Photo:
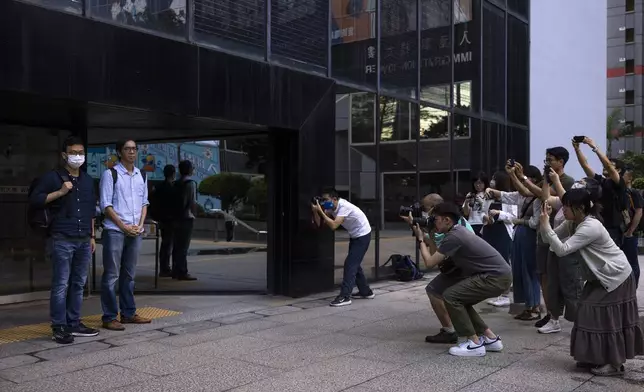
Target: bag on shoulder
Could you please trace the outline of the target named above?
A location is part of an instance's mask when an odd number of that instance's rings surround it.
[[[393,254],[383,265],[383,267],[391,263],[395,273],[397,280],[405,282],[421,279],[424,275],[417,267],[412,258],[408,255]]]
[[[35,206],[29,203],[27,214],[28,223],[32,230],[37,233],[44,236],[48,235],[50,227],[54,219],[56,211],[59,209],[60,203],[65,197],[48,204],[43,207],[39,206]],[[28,198],[30,198],[38,184],[42,181],[43,176],[35,178],[31,183],[28,189]],[[67,173],[60,170],[55,170],[56,173],[60,178],[62,182],[68,182],[70,179]]]

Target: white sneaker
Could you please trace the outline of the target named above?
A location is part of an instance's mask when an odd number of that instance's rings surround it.
[[[495,340],[490,339],[486,336],[482,336],[481,335],[480,340],[487,351],[492,352],[500,352],[502,351],[504,347],[501,339],[498,335]]]
[[[562,331],[559,320],[551,320],[541,328],[538,328],[538,332],[544,334],[557,333]]]
[[[449,354],[456,356],[467,357],[481,357],[486,355],[486,348],[482,343],[478,345],[471,340],[468,340],[456,346],[449,349]]]
[[[499,296],[498,298],[492,299],[487,301],[488,304],[497,307],[506,307],[511,305],[511,302],[509,297],[505,296]]]

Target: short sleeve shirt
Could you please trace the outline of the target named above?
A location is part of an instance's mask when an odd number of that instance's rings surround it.
[[[473,233],[463,226],[457,225],[452,228],[445,236],[438,248],[439,252],[453,261],[456,267],[460,268],[464,276],[470,276],[478,274],[487,274],[499,276],[511,273],[511,268],[500,253],[484,240]]]
[[[338,202],[338,206],[336,210],[332,212],[333,217],[344,217],[344,222],[340,225],[345,228],[351,238],[358,238],[371,233],[371,226],[366,216],[362,210],[345,199],[340,199]]]

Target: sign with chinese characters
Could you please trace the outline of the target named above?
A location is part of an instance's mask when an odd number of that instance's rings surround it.
[[[454,63],[455,81],[472,80],[475,74],[477,51],[474,46],[477,41],[473,37],[474,26],[469,22],[454,25],[454,55],[451,54],[452,43],[450,39],[450,27],[446,26],[422,31],[419,43],[417,33],[413,32],[381,38],[380,72],[383,82],[403,87],[415,87],[417,70],[421,67],[421,84],[426,86],[448,84],[451,79],[451,64]],[[377,45],[375,38],[358,42],[333,46],[332,50],[334,73],[340,73],[345,76],[350,75],[357,81],[364,81],[370,84],[375,84],[378,61]],[[418,65],[417,49],[419,44],[421,57]]]

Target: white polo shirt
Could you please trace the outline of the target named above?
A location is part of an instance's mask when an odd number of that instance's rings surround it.
[[[371,232],[371,226],[364,212],[356,206],[344,199],[338,199],[338,206],[336,210],[332,212],[333,217],[344,217],[344,222],[340,225],[345,228],[351,238],[356,238],[364,236]]]

